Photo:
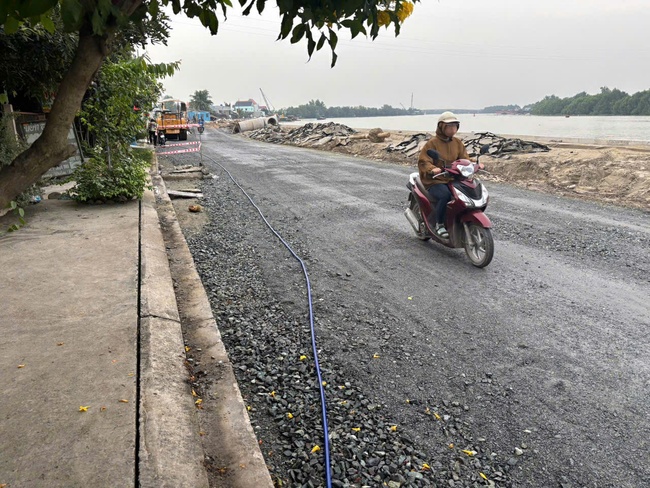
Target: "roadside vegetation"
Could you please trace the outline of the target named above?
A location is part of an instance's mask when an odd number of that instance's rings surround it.
[[[216,35],[229,10],[233,8],[231,0],[187,0],[181,3],[175,0],[87,0],[47,0],[36,2],[25,2],[21,0],[6,0],[0,10],[0,36],[13,36],[25,29],[33,29],[40,25],[50,34],[59,33],[73,34],[77,41],[71,63],[61,70],[62,77],[53,90],[56,94],[43,134],[27,149],[18,154],[10,164],[0,167],[0,209],[7,208],[10,202],[50,169],[73,154],[74,148],[67,143],[67,135],[88,91],[105,61],[115,52],[126,46],[144,46],[148,43],[166,42],[170,34],[163,8],[172,5],[175,14],[182,13],[191,18],[199,18],[212,35]],[[336,49],[339,31],[349,31],[352,38],[360,34],[375,39],[382,28],[391,28],[398,36],[401,24],[410,15],[417,0],[375,0],[364,2],[349,0],[326,3],[316,0],[298,0],[290,2],[276,0],[278,11],[282,19],[279,39],[289,39],[291,43],[306,42],[309,57],[327,45],[332,52],[332,67],[337,61]],[[259,14],[271,0],[239,0],[244,16],[249,16],[254,6]],[[176,70],[174,66],[159,66],[161,76],[171,75]],[[7,100],[7,79],[0,79],[0,91]]]

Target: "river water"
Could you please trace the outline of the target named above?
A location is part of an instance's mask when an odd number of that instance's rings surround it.
[[[484,114],[458,114],[461,121],[460,133],[490,132],[500,135],[516,135],[524,137],[537,137],[563,139],[578,139],[588,141],[623,141],[650,144],[650,116],[574,116],[568,117],[556,116],[508,115]],[[290,123],[292,125],[303,125],[310,122],[326,123],[335,122],[356,129],[369,129],[377,127],[387,131],[420,131],[434,133],[439,115],[429,114],[428,115],[351,118],[331,118],[321,121],[306,119]]]

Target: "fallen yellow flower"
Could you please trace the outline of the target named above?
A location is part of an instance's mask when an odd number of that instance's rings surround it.
[[[317,445],[316,445],[311,449],[311,453],[314,453],[320,450],[320,447]]]
[[[300,361],[303,361],[307,359],[307,356],[305,355],[301,355],[299,358]]]
[[[270,395],[273,397],[277,396],[276,395],[276,393],[277,392],[274,391],[270,392]]]
[[[359,432],[361,429],[362,428],[355,427],[354,426],[351,430],[355,432]]]
[[[192,349],[188,346],[185,346],[185,351],[188,352]]]
[[[452,443],[451,443],[448,445],[449,449],[453,449],[454,448],[454,444]]]
[[[126,399],[120,399],[119,402],[123,403],[127,403],[130,402]]]
[[[432,469],[429,467],[431,466],[426,463],[423,463],[422,470],[428,470]]]
[[[486,480],[488,480],[487,476],[484,473],[480,472],[479,471],[479,475],[482,476],[480,477]]]
[[[23,364],[19,364],[17,367],[20,369],[25,367],[25,365]]]
[[[471,450],[462,450],[462,452],[471,457],[472,456],[473,456],[478,452]]]
[[[397,425],[394,425],[390,427],[391,432],[392,431],[396,431],[397,429]]]
[[[373,355],[373,358],[378,359],[376,358],[380,358],[380,355],[376,353]]]
[[[289,419],[293,419],[293,417],[294,417],[292,413],[288,412],[290,413],[287,413],[288,420]]]
[[[438,413],[434,413],[435,418],[438,420],[442,419],[441,418]]]
[[[195,402],[195,406],[196,405],[198,406],[202,404],[203,400],[199,398],[199,400],[198,398]]]
[[[79,409],[80,412],[87,412],[89,407],[91,406],[80,406]]]

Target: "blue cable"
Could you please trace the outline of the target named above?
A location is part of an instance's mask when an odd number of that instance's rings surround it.
[[[313,308],[310,282],[306,267],[303,260],[297,255],[291,247],[273,227],[268,221],[260,209],[248,194],[225,167],[212,158],[207,157],[225,171],[236,186],[241,190],[258,212],[264,222],[300,264],[305,278],[308,296],[309,314],[312,347],[321,400],[321,407],[322,421],[324,432],[324,447],[326,487],[331,488],[331,476],[330,455],[329,436],[325,395],[318,357],[316,342],[313,312]]]

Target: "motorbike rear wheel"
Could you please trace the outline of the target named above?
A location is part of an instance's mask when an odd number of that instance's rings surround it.
[[[411,195],[410,199],[410,207],[417,219],[419,224],[419,229],[416,233],[416,235],[420,240],[427,241],[432,237],[428,234],[427,229],[421,214],[420,208],[418,204]]]
[[[494,250],[494,244],[491,230],[483,227],[474,223],[468,223],[469,233],[469,239],[464,238],[464,247],[467,255],[474,266],[482,268],[488,265],[492,261]]]

